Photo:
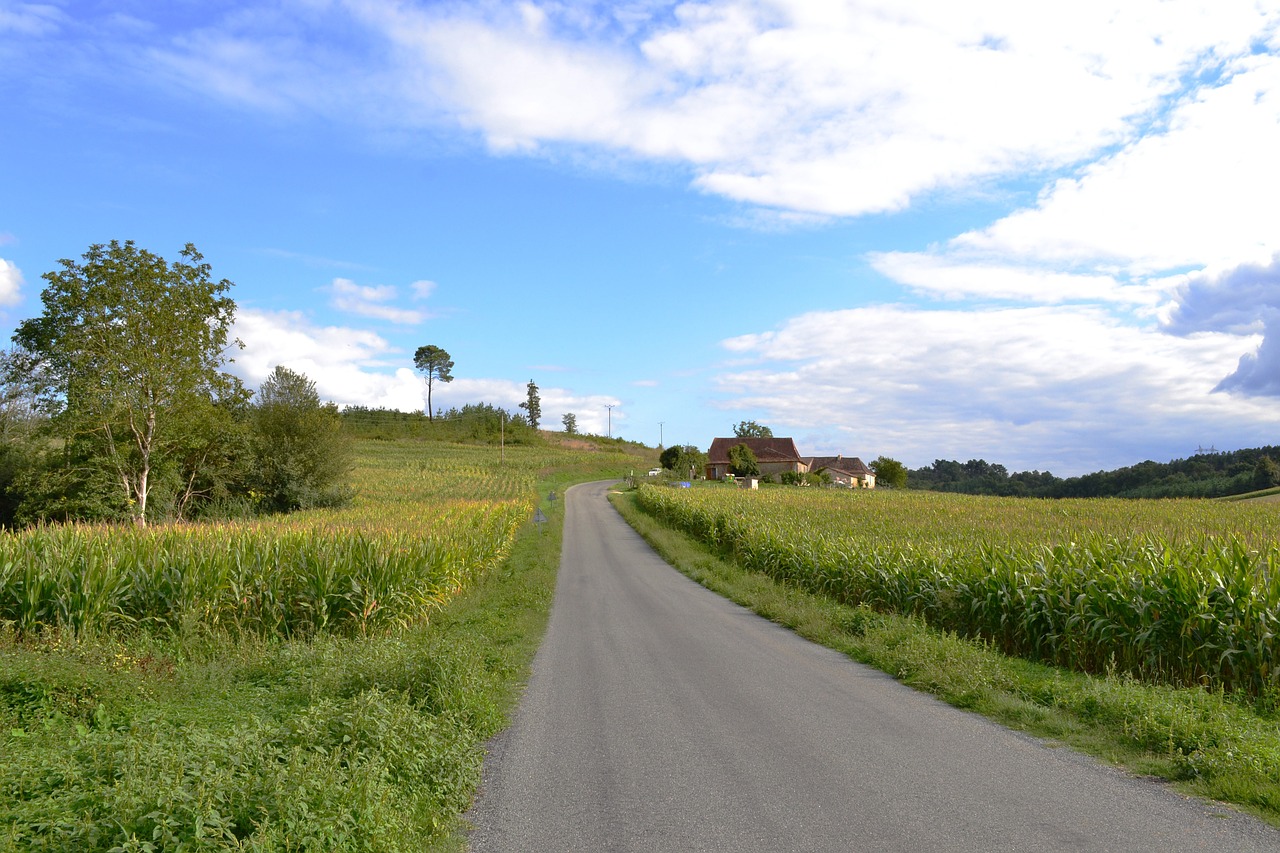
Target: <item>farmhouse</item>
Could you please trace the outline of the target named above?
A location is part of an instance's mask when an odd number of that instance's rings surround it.
[[[787,472],[806,473],[809,469],[804,459],[800,456],[792,438],[731,437],[714,439],[708,451],[708,461],[706,467],[706,475],[709,480],[722,480],[729,471],[729,450],[740,444],[746,445],[756,457],[762,477],[769,477]]]
[[[833,457],[812,457],[805,460],[809,471],[815,473],[825,470],[830,477],[832,484],[849,488],[875,488],[875,474],[860,458],[838,455]]]

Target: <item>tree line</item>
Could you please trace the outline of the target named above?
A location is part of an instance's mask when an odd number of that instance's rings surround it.
[[[1280,486],[1280,446],[1264,447],[1224,452],[1202,453],[1164,463],[1149,460],[1130,466],[1061,479],[1047,471],[1009,472],[1005,466],[977,458],[963,463],[953,460],[935,460],[931,465],[909,471],[910,488],[973,494],[1054,498],[1089,497],[1156,498],[1192,497],[1199,498],[1226,497]]]
[[[11,347],[0,358],[0,523],[8,525],[70,520],[147,522],[280,511],[345,503],[353,494],[347,480],[351,462],[336,406],[321,403],[313,380],[278,365],[255,394],[226,369],[240,343],[230,337],[236,308],[227,279],[214,280],[210,266],[190,243],[172,264],[128,241],[92,245],[80,260],[59,260],[60,268],[43,275],[42,314],[19,324]]]

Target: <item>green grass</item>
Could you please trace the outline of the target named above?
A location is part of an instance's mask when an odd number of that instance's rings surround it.
[[[559,561],[561,504],[545,500],[553,488],[559,498],[568,482],[618,475],[629,460],[618,453],[572,454],[534,449],[509,462],[524,471],[550,522],[541,529],[525,521],[504,560],[480,573],[431,617],[364,636],[330,632],[291,636],[230,630],[193,617],[163,630],[79,632],[51,627],[40,634],[0,628],[0,850],[461,850],[465,845],[460,819],[479,781],[484,742],[506,724],[545,627]],[[462,480],[482,449],[434,448],[450,458],[424,470],[430,480],[452,476]],[[367,471],[406,470],[406,444],[363,444]],[[390,495],[385,512],[404,499],[409,492]]]
[[[930,628],[919,619],[879,613],[862,606],[848,606],[782,583],[721,558],[707,546],[654,520],[637,507],[634,492],[619,492],[612,500],[625,519],[673,566],[702,585],[811,640],[884,671],[951,704],[987,716],[1003,725],[1076,748],[1135,773],[1164,778],[1182,792],[1232,804],[1280,827],[1280,717],[1272,710],[1210,691],[1143,684],[1118,674],[1087,675],[1001,655],[988,645]]]

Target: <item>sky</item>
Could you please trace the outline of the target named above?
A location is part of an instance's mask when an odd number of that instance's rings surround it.
[[[974,458],[1062,476],[1280,442],[1280,4],[1231,0],[1119,0],[1115,2],[746,0],[695,2],[427,2],[423,0],[141,0],[0,2],[0,328],[41,313],[42,276],[96,244],[121,239],[174,261],[189,241],[233,288],[241,349],[230,369],[255,388],[278,363],[303,373],[334,403],[421,411],[427,390],[411,359],[419,345],[439,345],[453,356],[455,381],[432,389],[437,409],[484,401],[513,411],[535,381],[547,429],[573,412],[580,430],[648,443],[707,445],[747,419],[794,438],[803,455],[891,456],[911,467]]]

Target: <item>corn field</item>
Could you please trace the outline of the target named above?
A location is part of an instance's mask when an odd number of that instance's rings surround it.
[[[1280,687],[1280,578],[1280,529],[1275,505],[1199,501],[1029,500],[905,492],[880,493],[801,490],[672,489],[645,485],[638,491],[639,506],[660,520],[724,551],[745,567],[840,602],[918,616],[939,628],[993,643],[1006,653],[1089,672],[1117,671],[1150,680],[1259,694]]]
[[[175,626],[191,620],[231,630],[286,636],[325,631],[359,634],[420,621],[507,555],[517,530],[533,514],[537,459],[516,458],[500,466],[486,450],[438,445],[380,445],[363,443],[354,477],[359,497],[349,509],[310,511],[277,518],[230,523],[173,525],[144,529],[78,525],[48,526],[0,535],[0,620],[22,634],[49,629],[94,632],[132,627]]]

